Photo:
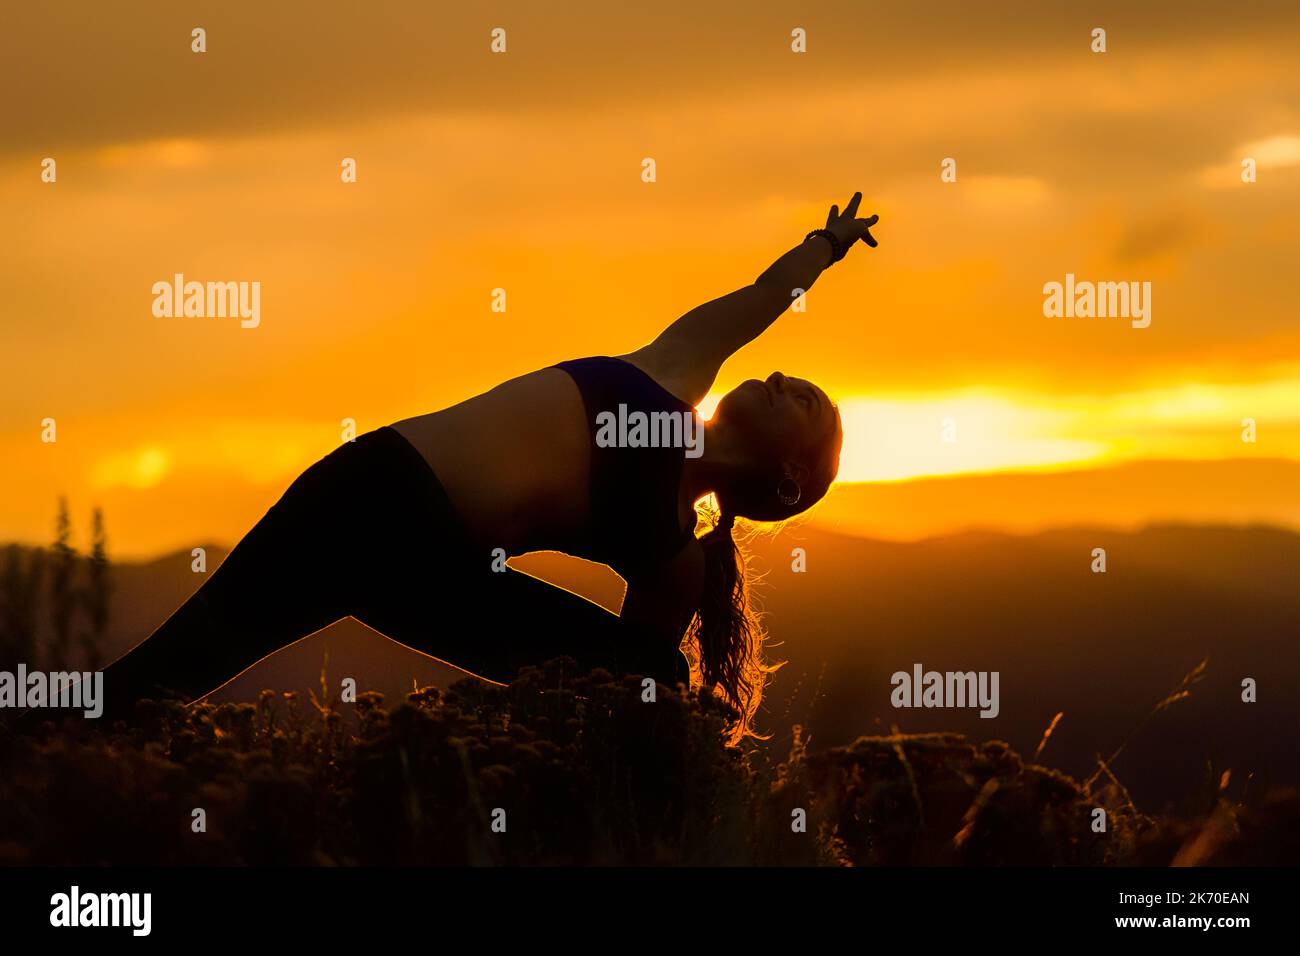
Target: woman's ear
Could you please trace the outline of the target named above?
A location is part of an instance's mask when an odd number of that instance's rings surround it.
[[[783,475],[802,486],[807,482],[811,473],[810,469],[805,465],[793,462],[787,461],[783,463]]]

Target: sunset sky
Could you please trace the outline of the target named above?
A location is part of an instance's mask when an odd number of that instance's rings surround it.
[[[1300,459],[1300,5],[1279,3],[938,3],[706,4],[500,3],[474,11],[421,2],[174,4],[148,0],[128,20],[109,5],[14,5],[0,34],[0,286],[4,291],[0,379],[0,540],[48,541],[57,496],[67,494],[82,532],[92,505],[104,506],[114,554],[136,556],[240,536],[302,469],[337,445],[345,417],[363,431],[456,402],[512,376],[570,357],[631,351],[692,306],[746,284],[859,188],[881,246],[856,250],[819,280],[806,303],[724,367],[717,392],[776,369],[816,381],[842,404],[846,433],[841,481],[887,481],[1021,469],[1082,470],[1147,460]],[[242,330],[237,319],[155,318],[151,287],[179,272],[194,280],[261,282],[261,326]],[[1044,318],[1043,286],[1070,273],[1081,280],[1151,282],[1151,327],[1135,330],[1126,319]],[[1187,520],[1215,518],[1214,488],[1186,497]],[[208,53],[189,52],[193,27],[206,28]],[[507,53],[489,52],[492,28],[507,30]],[[339,181],[343,158],[356,158],[358,183]],[[1092,28],[1107,29],[1107,53],[1090,51]],[[791,30],[806,29],[808,53],[791,52]],[[41,421],[57,420],[58,442],[41,443]],[[1242,419],[1257,420],[1258,442],[1241,442]],[[1258,182],[1240,181],[1244,157],[1257,160]],[[943,158],[957,160],[957,182],[940,182]],[[41,182],[43,158],[57,160],[57,183]],[[641,182],[643,158],[657,161],[657,182]],[[507,312],[489,310],[495,287],[507,291]],[[1157,486],[1130,490],[1158,503]]]

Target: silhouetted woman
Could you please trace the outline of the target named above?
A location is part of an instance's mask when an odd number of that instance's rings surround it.
[[[141,696],[205,696],[264,657],[348,615],[408,646],[487,678],[506,681],[523,665],[567,654],[583,664],[673,682],[690,678],[682,638],[693,642],[701,680],[734,704],[743,716],[736,730],[748,729],[765,679],[758,627],[749,610],[741,555],[731,536],[735,518],[777,522],[805,510],[823,496],[837,472],[841,437],[838,411],[823,391],[806,381],[775,372],[764,381],[748,380],[724,396],[703,432],[703,454],[690,458],[683,447],[630,447],[597,440],[602,412],[692,415],[726,359],[759,335],[859,239],[876,246],[869,230],[878,217],[856,218],[861,193],[746,287],[691,310],[643,348],[622,356],[579,359],[522,375],[450,408],[397,422],[344,444],[304,472],[193,596],[153,634],[105,670],[106,716],[120,716]],[[501,564],[501,556],[543,550],[561,551],[610,565],[629,585],[620,615]],[[713,492],[721,515],[712,529],[697,539],[695,503]]]

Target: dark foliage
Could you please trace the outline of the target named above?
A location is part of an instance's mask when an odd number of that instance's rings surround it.
[[[785,760],[774,762],[763,744],[743,751],[723,745],[727,710],[712,697],[659,688],[657,701],[645,702],[641,681],[597,672],[577,677],[564,659],[527,671],[508,688],[466,679],[445,693],[426,688],[389,713],[378,694],[362,694],[355,705],[264,692],[255,704],[181,706],[172,702],[140,702],[134,720],[105,730],[83,720],[44,726],[35,737],[0,736],[0,864],[617,864],[668,865],[1081,864],[1263,862],[1279,853],[1277,833],[1299,833],[1300,803],[1293,794],[1276,796],[1256,812],[1219,800],[1202,821],[1173,822],[1141,816],[1115,783],[1095,792],[1051,770],[1027,764],[1002,743],[977,744],[945,734],[861,738],[851,747],[808,753],[798,732]],[[1093,808],[1107,808],[1108,832],[1092,832]],[[206,831],[194,832],[195,808],[204,810]],[[505,832],[493,829],[504,810]]]

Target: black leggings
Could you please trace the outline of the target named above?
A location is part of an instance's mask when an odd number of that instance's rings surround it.
[[[106,710],[119,716],[141,697],[178,696],[188,701],[206,695],[268,655],[349,615],[399,642],[484,677],[506,682],[524,665],[567,654],[584,667],[602,666],[616,673],[639,673],[667,683],[686,679],[686,663],[680,652],[587,600],[512,569],[494,573],[491,554],[478,554],[443,488],[421,453],[392,428],[384,427],[346,443],[306,470],[203,584],[153,635],[105,669]]]

